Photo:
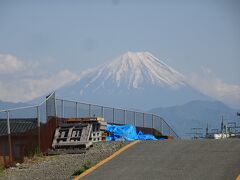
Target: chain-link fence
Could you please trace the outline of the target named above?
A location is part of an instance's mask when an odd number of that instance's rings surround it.
[[[45,101],[38,105],[20,108],[5,110],[0,110],[0,164],[4,164],[6,166],[10,166],[17,162],[23,162],[24,157],[33,155],[40,152],[46,152],[51,145],[55,129],[59,123],[63,122],[69,118],[92,117],[103,117],[109,124],[131,124],[136,126],[137,130],[141,130],[145,133],[150,133],[156,135],[164,135],[173,136],[174,138],[178,138],[178,136],[170,126],[166,122],[163,118],[153,114],[133,111],[129,110],[102,106],[54,98],[56,93],[53,93],[47,97]]]
[[[103,117],[108,123],[115,124],[132,124],[137,127],[138,130],[144,131],[144,133],[152,133],[156,131],[160,132],[162,135],[171,136],[178,139],[178,136],[172,128],[168,124],[164,119],[158,116],[153,114],[134,111],[124,109],[108,107],[91,104],[84,103],[68,100],[60,99],[56,99],[56,109],[58,118],[68,118],[91,117]]]
[[[51,146],[52,136],[57,124],[55,119],[56,115],[53,113],[55,110],[55,95],[53,92],[45,101],[38,105],[5,110],[0,110],[0,165],[11,166],[18,162],[23,162],[24,157],[29,157],[33,156],[38,153],[45,152]],[[52,123],[51,117],[54,117],[54,123]]]

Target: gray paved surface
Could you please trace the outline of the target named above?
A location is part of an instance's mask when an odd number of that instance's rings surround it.
[[[106,180],[127,179],[131,180],[135,179],[142,180],[151,180],[155,179],[160,180],[211,180],[235,180],[240,173],[240,139],[233,139],[231,140],[197,140],[161,141],[148,141],[140,142],[123,153],[97,169],[83,178],[85,180],[98,180],[102,179]]]

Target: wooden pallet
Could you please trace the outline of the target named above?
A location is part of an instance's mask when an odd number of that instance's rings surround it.
[[[66,124],[62,124],[57,128],[56,128],[54,137],[52,145],[52,149],[54,150],[59,149],[68,149],[72,151],[72,150],[77,148],[80,149],[88,149],[91,145],[92,147],[92,142],[90,141],[90,137],[92,130],[92,124],[87,124],[73,123],[70,123]]]

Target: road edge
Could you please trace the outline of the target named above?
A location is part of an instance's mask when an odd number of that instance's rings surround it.
[[[79,176],[75,177],[74,176],[74,180],[78,180],[90,173],[94,171],[96,169],[109,161],[115,157],[119,155],[131,147],[140,142],[139,140],[135,141],[134,141],[120,149],[114,153],[110,156],[103,160],[98,163],[81,174]]]

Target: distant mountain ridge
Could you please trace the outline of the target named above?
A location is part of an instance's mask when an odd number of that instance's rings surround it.
[[[108,106],[123,107],[141,109],[147,109],[160,106],[168,106],[185,103],[192,100],[199,99],[209,100],[211,98],[203,94],[192,87],[186,82],[184,76],[148,52],[128,52],[109,62],[92,69],[84,71],[78,81],[59,89],[58,94],[62,97],[81,100],[79,101],[86,101],[92,103],[103,104]]]
[[[0,110],[4,110],[8,109],[22,107],[30,105],[27,103],[18,102],[18,103],[11,102],[1,101],[0,99]]]
[[[149,112],[154,113],[166,119],[168,123],[174,127],[179,134],[183,137],[190,136],[186,134],[190,132],[191,132],[191,128],[196,127],[204,128],[203,129],[204,133],[207,125],[208,123],[210,129],[216,128],[220,128],[221,118],[222,115],[224,119],[224,122],[233,122],[231,121],[239,122],[239,120],[237,116],[236,115],[238,111],[239,110],[233,109],[232,109],[223,103],[219,101],[203,101],[195,100],[182,105],[174,106],[165,108],[159,107],[161,108],[155,108],[149,111]]]
[[[220,128],[221,116],[225,117],[224,118],[224,122],[239,122],[239,117],[236,116],[237,112],[240,112],[240,110],[233,109],[229,107],[223,103],[219,101],[207,101],[195,100],[184,104],[175,106],[155,108],[148,111],[148,112],[156,114],[164,118],[177,133],[179,135],[183,138],[190,137],[187,133],[191,132],[191,128],[196,127],[203,128],[203,133],[208,123],[209,130],[215,128]],[[30,104],[22,103],[15,103],[0,101],[0,110],[20,107],[27,106]],[[4,115],[0,113],[0,119]]]

